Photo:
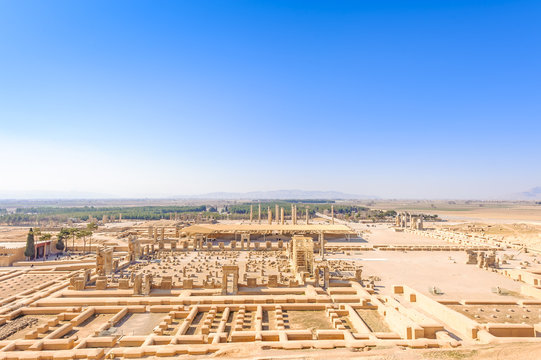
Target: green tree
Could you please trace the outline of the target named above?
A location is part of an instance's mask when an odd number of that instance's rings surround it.
[[[47,241],[51,240],[52,236],[52,234],[48,233],[42,233],[41,238],[39,238],[43,241]]]
[[[58,241],[56,245],[57,250],[62,251],[66,248],[65,247],[64,241],[70,234],[68,230],[69,229],[61,228],[58,234],[57,235]]]
[[[89,243],[89,251],[92,251],[92,236],[94,231],[98,229],[98,226],[96,222],[92,222],[88,224],[87,225],[87,229],[90,242]]]
[[[57,250],[61,251],[62,252],[64,250],[65,246],[62,238],[59,238],[55,246]]]
[[[28,260],[29,259],[33,259],[35,255],[35,251],[34,234],[32,228],[30,228],[30,229],[27,236],[26,248],[24,253]]]
[[[86,239],[87,237],[92,235],[92,231],[91,231],[87,229],[78,229],[78,231],[76,233],[76,237],[79,239],[83,238],[83,253],[87,252],[86,251]]]
[[[92,223],[88,223],[86,227],[87,227],[88,230],[93,231],[98,229],[98,224],[97,226],[96,222],[90,222]]]
[[[77,235],[78,231],[78,229],[76,228],[69,228],[65,230],[67,230],[68,236],[71,236],[72,238],[72,245],[73,251],[75,248],[75,239]]]
[[[84,238],[83,230],[81,229],[76,229],[76,230],[73,234],[75,239],[76,237],[78,241]],[[85,249],[84,250],[84,245],[83,248],[83,253]]]
[[[40,240],[40,237],[42,233],[40,228],[34,227],[33,230],[34,238],[36,242]]]

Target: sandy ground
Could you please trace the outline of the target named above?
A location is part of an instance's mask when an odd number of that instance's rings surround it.
[[[481,323],[501,323],[505,322],[510,323],[526,323],[532,325],[537,324],[541,322],[541,306],[537,305],[529,305],[524,307],[517,305],[449,305],[449,307]]]
[[[498,287],[505,289],[512,293],[518,293],[520,289],[520,283],[493,272],[480,269],[473,265],[466,265],[467,256],[464,251],[445,252],[433,251],[429,252],[421,251],[398,252],[394,251],[368,251],[360,252],[329,254],[327,259],[344,259],[353,260],[363,267],[363,277],[370,276],[376,276],[380,278],[376,283],[382,293],[390,294],[392,290],[392,285],[405,284],[430,296],[430,288],[436,287],[443,292],[438,298],[455,299],[502,299],[502,295],[497,294],[492,291]],[[370,244],[408,244],[431,245],[449,245],[444,241],[417,235],[410,233],[395,232],[387,225],[377,225],[369,228],[369,233],[363,234],[363,238]],[[518,254],[515,250],[504,252],[515,256],[515,260],[504,266],[510,268],[518,266],[520,261],[533,259],[531,254]],[[516,294],[506,295],[505,299],[517,299]],[[366,225],[354,224],[358,229]]]
[[[17,242],[21,241],[25,242],[30,227],[1,226],[0,227],[0,242]]]
[[[130,313],[117,324],[117,329],[116,333],[124,335],[146,335],[152,333],[152,331],[161,321],[165,316],[165,314],[159,313]]]
[[[331,329],[333,328],[324,311],[294,311],[290,310],[284,312],[284,322],[287,328],[294,330],[311,329]]]
[[[525,245],[533,248],[541,250],[541,225],[523,223],[501,224],[474,222],[476,223],[444,224],[440,224],[438,227],[462,233],[469,234],[495,237],[501,240],[508,242]]]
[[[410,211],[415,213],[436,214],[445,219],[456,221],[470,221],[475,220],[479,221],[499,223],[530,222],[541,224],[541,205],[537,205],[532,202],[490,202],[468,201],[425,201],[421,200],[401,201],[383,201],[372,202],[370,206],[377,209],[388,210]]]
[[[212,355],[198,356],[177,356],[173,359],[201,359],[206,358],[239,359],[276,360],[280,359],[289,360],[298,360],[302,359],[311,360],[346,359],[387,360],[454,360],[458,359],[469,360],[539,360],[541,356],[541,344],[529,343],[512,343],[514,344],[480,345],[472,347],[461,347],[454,349],[413,349],[397,347],[388,347],[368,348],[358,351],[353,351],[346,349],[314,350],[302,350],[298,351],[261,349],[257,344],[244,344],[240,345],[232,344]]]
[[[328,259],[339,257],[361,259],[357,262],[363,266],[363,277],[374,276],[380,277],[381,281],[376,281],[376,285],[381,293],[391,294],[393,285],[407,285],[429,296],[429,290],[434,286],[444,293],[437,298],[454,299],[488,299],[501,300],[502,296],[492,292],[498,287],[518,293],[520,289],[520,283],[493,272],[480,269],[474,265],[466,265],[467,257],[465,252],[404,252],[388,251],[386,252],[365,252],[360,255],[336,255],[328,256]],[[505,296],[506,299],[517,298],[512,296]]]
[[[390,225],[386,224],[378,224],[368,227],[364,227],[367,225],[355,224],[349,224],[356,229],[363,230],[362,238],[372,245],[449,245],[449,243],[441,240],[423,236],[416,235],[408,232],[396,232],[391,229]]]

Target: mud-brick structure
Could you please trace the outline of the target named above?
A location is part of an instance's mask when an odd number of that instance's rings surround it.
[[[306,272],[313,275],[314,269],[314,246],[312,237],[297,236],[293,236],[289,244],[288,250],[290,262],[293,269],[294,273],[301,273]]]
[[[135,235],[123,238],[121,244],[99,244],[91,254],[83,253],[53,261],[20,261],[9,267],[0,268],[0,359],[12,360],[109,359],[130,359],[187,355],[206,357],[233,348],[255,347],[264,353],[270,349],[296,351],[343,348],[355,351],[376,347],[445,348],[504,342],[540,342],[541,272],[522,262],[522,268],[499,261],[504,250],[497,246],[474,239],[459,238],[431,230],[405,229],[398,233],[387,227],[393,241],[386,244],[371,243],[363,239],[352,243],[348,237],[353,231],[344,225],[308,225],[282,224],[280,209],[280,220],[270,224],[249,224],[200,224],[183,228],[145,225],[138,229],[127,229]],[[401,283],[385,283],[382,279],[391,265],[376,273],[371,266],[402,256],[407,259],[425,252],[421,260],[434,257],[453,274],[447,281],[460,276],[457,269],[494,279],[523,284],[519,292],[505,294],[506,288],[497,288],[485,298],[452,295],[453,283],[435,284],[428,289]],[[409,235],[413,243],[399,242]]]

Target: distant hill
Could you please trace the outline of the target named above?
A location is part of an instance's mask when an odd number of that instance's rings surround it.
[[[114,203],[132,200],[138,203],[142,201],[165,200],[173,200],[177,199],[190,200],[257,200],[262,199],[283,200],[287,199],[322,200],[353,200],[376,199],[378,197],[344,193],[336,191],[314,191],[292,190],[278,190],[274,191],[234,192],[217,192],[195,195],[164,196],[143,198],[143,197],[122,198],[110,195],[86,192],[68,191],[64,192],[58,191],[38,191],[16,192],[0,192],[0,199],[7,200],[28,200],[69,202],[73,200],[89,200],[87,201],[107,200]]]
[[[274,199],[278,200],[291,199],[308,199],[306,200],[323,199],[336,200],[341,199],[345,200],[364,199],[376,199],[376,197],[363,195],[350,194],[334,191],[315,191],[293,190],[277,190],[273,191],[260,191],[240,193],[228,192],[216,192],[198,195],[188,196],[182,196],[183,198],[202,199],[243,199],[247,200],[264,199]]]
[[[518,194],[521,200],[541,200],[541,188],[540,186],[532,188],[528,191],[523,192]]]
[[[28,191],[0,191],[0,199],[32,199],[36,200],[65,199],[100,199],[110,198],[114,197],[108,194],[88,192],[76,191],[46,191],[30,190]]]

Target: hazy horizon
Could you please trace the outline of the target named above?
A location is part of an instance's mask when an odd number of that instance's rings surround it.
[[[353,194],[334,191],[320,191],[288,190],[253,191],[249,192],[217,192],[194,194],[177,194],[166,196],[116,196],[108,194],[77,192],[45,192],[35,191],[6,193],[0,191],[0,201],[18,200],[25,201],[44,201],[57,200],[61,201],[80,200],[166,200],[285,200],[312,200],[316,199],[325,200],[348,200],[368,201],[372,200],[381,201],[403,201],[412,200],[427,201],[448,201],[452,200],[463,201],[537,201],[541,200],[541,188],[537,187],[525,192],[519,192],[498,197],[476,198],[448,198],[444,197],[434,198],[415,198],[401,197],[387,198],[369,194]],[[325,196],[324,194],[334,193],[334,195]],[[309,193],[306,195],[298,195],[298,193]],[[295,192],[289,196],[290,192]]]
[[[302,189],[306,191],[332,191],[391,199],[497,199],[528,191],[541,185],[539,134],[541,130],[541,45],[537,38],[541,30],[539,1],[489,1],[264,1],[256,2],[34,1],[0,2],[0,41],[4,55],[0,59],[0,138],[0,194],[104,194],[112,198],[155,198],[223,192],[275,191],[281,189]]]

